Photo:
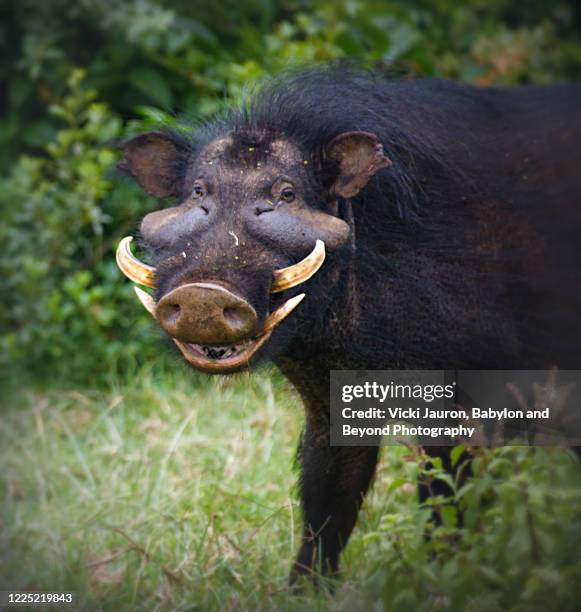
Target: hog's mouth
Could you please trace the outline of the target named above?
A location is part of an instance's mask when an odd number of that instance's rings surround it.
[[[210,344],[187,342],[172,336],[174,342],[188,363],[198,369],[209,372],[223,374],[236,371],[247,367],[253,357],[270,338],[276,326],[284,320],[305,298],[304,292],[287,300],[267,316],[259,331],[252,336],[234,343],[222,344]],[[312,277],[321,267],[325,258],[325,245],[321,240],[317,240],[315,247],[307,257],[297,264],[275,271],[270,291],[276,293],[297,286]],[[120,242],[116,256],[118,268],[132,281],[143,286],[151,288],[155,288],[155,268],[147,265],[135,258],[130,249],[132,237],[126,237]],[[133,287],[140,302],[153,317],[157,318],[157,304],[152,296],[139,287]]]
[[[202,356],[212,360],[227,363],[231,361],[237,361],[248,349],[256,344],[256,340],[249,340],[234,345],[226,346],[203,345],[192,343],[183,343],[187,349],[199,356]]]
[[[269,314],[259,333],[252,337],[237,343],[225,345],[210,345],[187,342],[172,338],[184,357],[192,366],[205,371],[216,373],[229,373],[248,366],[252,358],[270,337],[275,327],[292,312],[305,297],[305,293],[292,297],[273,312]],[[155,319],[156,304],[152,296],[138,287],[134,287],[134,291],[142,304]]]

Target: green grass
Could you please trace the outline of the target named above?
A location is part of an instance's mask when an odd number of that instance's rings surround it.
[[[480,476],[456,493],[467,506],[467,528],[458,529],[452,507],[445,511],[448,526],[431,530],[432,538],[423,537],[431,511],[418,507],[414,485],[423,460],[417,452],[393,447],[384,449],[379,474],[343,560],[343,578],[334,595],[324,592],[291,597],[286,587],[287,574],[300,537],[300,514],[296,493],[296,473],[291,469],[303,415],[298,399],[281,377],[268,371],[231,378],[206,378],[181,368],[142,371],[129,383],[115,382],[106,390],[65,389],[23,390],[4,403],[0,416],[0,483],[1,489],[0,588],[76,591],[79,609],[96,610],[477,610],[579,610],[577,593],[581,574],[581,469],[569,452],[558,450],[503,449],[479,452],[475,467]]]

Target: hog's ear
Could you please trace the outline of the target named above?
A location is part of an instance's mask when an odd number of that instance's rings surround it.
[[[187,153],[186,148],[169,135],[162,132],[153,131],[136,136],[125,142],[121,147],[123,154],[123,159],[119,162],[118,167],[132,176],[145,191],[154,196],[161,197],[179,195],[180,187],[179,183],[181,174],[180,169]]]
[[[343,198],[349,198],[356,195],[380,169],[390,166],[393,162],[384,154],[382,145],[374,134],[367,132],[354,131],[343,133],[335,137],[325,148],[325,159],[335,161],[337,173],[330,187],[333,194]]]

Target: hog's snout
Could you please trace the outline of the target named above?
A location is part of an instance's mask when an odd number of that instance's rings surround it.
[[[208,345],[219,345],[235,343],[248,338],[255,331],[257,319],[256,311],[247,301],[219,285],[211,283],[189,283],[181,286],[169,292],[157,303],[155,317],[163,329],[173,337],[184,342]]]

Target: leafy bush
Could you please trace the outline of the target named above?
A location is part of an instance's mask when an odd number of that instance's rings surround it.
[[[105,145],[120,134],[121,122],[104,104],[95,102],[95,92],[81,89],[83,71],[75,70],[68,79],[69,93],[60,103],[52,104],[49,112],[62,120],[66,127],[57,132],[55,139],[48,145],[46,157],[22,156],[14,166],[9,176],[0,181],[0,237],[3,247],[0,257],[0,290],[4,298],[5,307],[0,314],[0,323],[6,331],[1,340],[1,357],[32,364],[38,372],[65,372],[72,377],[103,372],[117,359],[132,357],[141,349],[142,317],[135,317],[129,285],[120,282],[111,252],[121,233],[130,230],[144,203],[128,186],[119,185],[114,189],[107,175],[114,158],[113,151]]]
[[[485,84],[545,83],[581,75],[580,11],[571,3],[542,0],[520,5],[510,0],[471,0],[460,5],[450,0],[403,0],[387,4],[378,0],[262,0],[189,3],[177,0],[82,0],[78,2],[21,0],[0,6],[0,79],[8,95],[0,107],[1,239],[0,270],[4,308],[0,318],[3,366],[18,363],[37,375],[47,371],[83,379],[152,353],[151,341],[143,338],[146,322],[113,264],[113,253],[119,236],[130,232],[152,202],[140,195],[124,180],[113,180],[114,141],[144,128],[176,121],[176,113],[186,113],[189,118],[204,119],[219,111],[225,102],[236,102],[255,81],[290,65],[348,57],[410,73],[443,76]]]

